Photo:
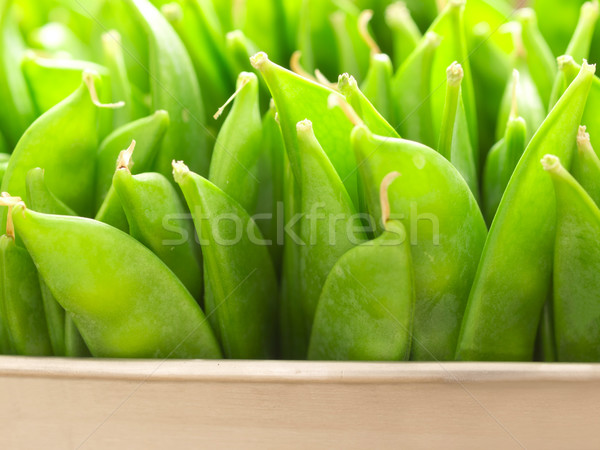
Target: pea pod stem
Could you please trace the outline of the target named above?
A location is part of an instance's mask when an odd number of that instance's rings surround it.
[[[15,205],[22,202],[22,199],[19,197],[11,197],[9,193],[3,192],[0,197],[0,206],[8,206],[8,213],[6,229],[6,235],[14,240],[15,236],[15,232],[12,217],[12,210]]]
[[[462,81],[464,77],[464,72],[461,65],[455,61],[447,69],[447,76],[446,99],[442,119],[438,149],[439,153],[443,155],[446,159],[451,160],[452,142],[460,95]]]
[[[580,126],[578,131],[577,142],[578,152],[590,152],[594,153],[594,150],[591,144],[590,135],[586,131],[586,126]]]
[[[83,80],[87,87],[89,91],[92,102],[95,106],[99,108],[112,109],[116,109],[121,108],[125,106],[125,102],[121,101],[114,103],[101,103],[98,96],[95,84],[94,76],[93,72],[85,71],[83,75]]]
[[[301,60],[302,52],[299,50],[295,50],[292,54],[290,58],[290,62],[289,64],[292,71],[297,74],[312,81],[319,82],[317,78],[309,73],[308,71],[303,68],[300,61]]]
[[[365,10],[360,13],[358,18],[357,25],[359,34],[363,40],[370,49],[372,54],[378,54],[382,53],[378,45],[370,34],[368,29],[368,25],[371,20],[373,16],[373,10]]]
[[[248,83],[251,79],[250,75],[245,75],[245,73],[241,73],[239,79],[238,84],[235,91],[227,100],[216,112],[212,117],[216,120],[221,116],[225,109],[236,97],[243,89]]]
[[[363,121],[352,107],[351,105],[338,95],[332,94],[328,98],[328,107],[331,109],[335,107],[339,107],[346,116],[351,123],[355,126],[364,125]]]
[[[395,179],[402,175],[398,171],[394,171],[387,174],[383,179],[380,185],[380,200],[382,215],[382,224],[385,229],[387,229],[386,225],[390,219],[390,206],[388,193],[388,189]]]
[[[129,172],[133,164],[132,156],[136,145],[136,141],[132,140],[131,144],[129,146],[126,150],[121,151],[117,160],[117,170],[125,169]]]

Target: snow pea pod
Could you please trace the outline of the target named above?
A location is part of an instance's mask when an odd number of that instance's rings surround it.
[[[222,126],[217,137],[209,172],[209,180],[239,203],[251,216],[256,213],[260,182],[258,173],[263,151],[261,146],[262,132],[262,125],[258,94],[258,79],[254,73],[248,72],[243,72],[239,75],[233,106]],[[226,104],[215,113],[215,119],[219,116]]]
[[[298,202],[296,212],[300,214],[298,222],[298,240],[295,245],[299,245],[299,258],[301,270],[299,283],[303,315],[307,336],[310,334],[319,297],[327,275],[340,257],[350,249],[366,239],[365,233],[359,228],[355,207],[336,172],[316,138],[310,121],[307,119],[297,124],[298,148],[286,148],[295,181],[298,185]]]
[[[359,31],[359,17],[360,11],[353,5],[348,2],[345,9],[340,9],[332,13],[329,18],[335,37],[338,61],[338,72],[348,72],[355,76],[359,82],[365,79],[369,65],[370,48],[364,41]],[[312,8],[316,2],[313,0],[309,2]],[[318,40],[313,43],[318,49]],[[317,61],[316,67],[322,67]]]
[[[0,274],[1,278],[0,303],[10,339],[11,345],[17,355],[36,356],[52,355],[52,348],[45,319],[42,296],[35,266],[27,251],[16,244],[14,230],[12,222],[8,220],[6,233],[0,237]],[[11,205],[5,200],[14,200],[3,195],[0,204],[4,206]],[[20,197],[15,199],[20,202]]]
[[[150,61],[150,90],[152,98],[152,108],[156,110],[163,109],[169,113],[170,125],[164,137],[154,165],[156,171],[170,178],[172,159],[185,159],[193,170],[203,174],[209,172],[210,152],[207,145],[204,110],[199,86],[192,62],[180,38],[159,11],[147,0],[128,0],[128,4],[132,6],[147,35]]]
[[[590,49],[597,21],[600,14],[600,9],[598,0],[594,0],[586,2],[581,6],[579,18],[577,25],[565,52],[565,54],[573,57],[575,61],[582,61],[589,58]]]
[[[544,105],[549,104],[552,88],[557,71],[556,62],[551,50],[541,34],[538,27],[536,14],[533,9],[527,8],[523,8],[517,11],[517,19],[521,26],[521,34],[524,48],[527,52],[527,63],[532,77],[535,82]]]
[[[181,187],[194,221],[202,245],[205,281],[205,309],[220,341],[226,357],[247,359],[274,358],[276,349],[277,282],[274,269],[267,250],[261,243],[262,237],[258,228],[246,211],[232,198],[206,179],[192,172],[181,162],[173,162],[173,170],[176,183]]]
[[[26,175],[32,168],[41,167],[47,170],[46,181],[50,190],[67,205],[81,215],[89,215],[93,207],[95,154],[97,145],[96,121],[97,117],[97,103],[92,99],[97,75],[84,71],[82,83],[70,96],[36,120],[26,132],[15,148],[2,183],[2,190],[26,199]]]
[[[390,207],[407,229],[410,241],[415,278],[416,299],[411,360],[448,360],[453,358],[464,309],[486,235],[486,227],[475,198],[459,172],[439,153],[419,143],[400,139],[386,138],[374,135],[363,126],[357,126],[352,133],[352,141],[370,214],[374,217],[381,217],[381,211],[378,186],[389,171],[394,170],[402,173],[402,178],[389,188]]]
[[[446,83],[445,69],[457,60],[462,66],[464,74],[462,85],[462,94],[464,106],[472,148],[478,150],[478,135],[477,118],[473,83],[467,49],[464,20],[465,0],[449,0],[447,4],[430,27],[429,31],[434,32],[441,37],[440,45],[435,53],[431,70],[431,98],[433,121],[435,133],[439,136],[445,100],[444,89],[436,89]],[[475,160],[476,167],[479,167],[478,151]]]
[[[554,281],[553,285],[555,329],[558,361],[600,362],[600,348],[598,344],[600,337],[600,305],[598,294],[600,287],[600,211],[593,200],[561,164],[558,158],[552,155],[546,155],[542,160],[543,167],[549,174],[553,184],[556,198],[556,240],[554,248]]]
[[[574,156],[571,168],[572,175],[594,201],[598,205],[600,205],[600,159],[597,155],[592,147],[590,140],[590,136],[586,131],[586,127],[582,125],[579,129],[577,140],[577,151]]]
[[[407,58],[417,47],[422,35],[418,27],[412,18],[409,10],[404,2],[391,3],[386,9],[385,14],[385,19],[386,23],[393,33],[393,63],[396,68],[400,67]]]
[[[13,0],[4,0],[0,6],[0,101],[2,105],[0,109],[0,121],[2,133],[6,139],[9,148],[13,149],[22,135],[35,118],[35,109],[19,64],[24,54],[25,45],[19,31],[18,26],[13,14]]]
[[[143,245],[130,236],[110,226],[90,219],[37,213],[19,203],[14,208],[12,216],[16,228],[46,283],[57,300],[71,315],[94,357],[160,358],[221,358],[220,349],[202,311],[185,287],[159,258]]]
[[[90,354],[82,340],[80,334],[69,313],[65,313],[61,305],[57,302],[41,276],[39,276],[39,280],[48,331],[54,355],[59,356],[86,356]],[[44,169],[34,168],[27,173],[26,182],[27,197],[33,210],[43,213],[76,216],[75,212],[58,199],[48,188],[45,181]]]
[[[549,151],[557,152],[569,166],[579,125],[588,93],[592,82],[595,67],[586,64],[545,120],[526,148],[507,186],[490,229],[471,292],[461,331],[456,357],[461,360],[532,360],[535,337],[544,304],[548,297],[551,273],[553,236],[555,232],[555,205],[548,200],[552,194],[552,184],[536,161]]]
[[[301,120],[312,117],[314,121],[314,132],[318,141],[323,148],[345,186],[348,193],[356,205],[358,205],[357,175],[355,171],[355,160],[349,148],[349,137],[351,126],[342,111],[337,108],[332,110],[328,109],[328,99],[331,94],[342,97],[340,94],[324,86],[299,76],[270,61],[265,53],[259,53],[251,58],[252,65],[260,72],[268,87],[275,102],[287,152],[296,152],[298,144],[296,125]]]
[[[133,170],[134,174],[150,171],[164,135],[169,126],[169,114],[162,109],[147,117],[129,123],[115,130],[101,142],[96,157],[95,190],[95,199],[96,211],[101,206],[112,184],[116,161],[121,151],[129,146],[132,141],[136,140],[136,164]]]
[[[194,226],[186,216],[186,210],[177,192],[170,182],[162,174],[148,172],[133,176],[129,168],[134,147],[133,145],[120,154],[113,180],[113,185],[127,218],[131,235],[155,253],[173,272],[183,283],[196,300],[201,300],[202,290],[202,269],[194,245]]]
[[[348,103],[360,118],[374,133],[384,136],[399,137],[397,132],[379,112],[359,88],[354,77],[346,73],[339,76],[338,83],[338,89],[344,96]]]
[[[129,233],[129,225],[119,197],[114,188],[111,186],[104,199],[94,218],[98,221],[107,224],[124,232]]]
[[[394,76],[392,83],[393,95],[396,103],[395,108],[395,116],[399,124],[397,128],[400,135],[408,139],[420,142],[433,147],[436,143],[437,137],[434,130],[431,100],[431,79],[433,60],[440,42],[440,36],[431,32],[427,32],[417,47],[398,70]]]
[[[259,51],[257,46],[240,30],[235,30],[226,34],[225,41],[225,49],[230,65],[236,73],[251,71],[254,69],[249,62],[249,58]]]
[[[518,81],[513,82],[513,106],[510,117],[506,126],[504,136],[492,148],[489,152],[484,166],[482,192],[483,200],[483,211],[486,221],[490,226],[507,185],[527,144],[527,130],[526,121],[518,115],[517,89]],[[515,78],[519,73],[515,71]]]
[[[461,174],[469,186],[475,198],[479,200],[479,189],[475,159],[476,152],[474,152],[469,136],[467,120],[464,105],[461,85],[464,75],[463,67],[455,62],[447,68],[446,96],[437,150],[441,154],[454,165]]]
[[[316,360],[386,360],[390,361],[407,360],[410,354],[415,297],[414,279],[409,242],[405,228],[400,221],[383,216],[384,231],[379,237],[351,249],[338,260],[327,277],[317,306],[307,359]],[[391,173],[382,180],[382,211],[390,212],[387,200],[387,185],[400,173]]]

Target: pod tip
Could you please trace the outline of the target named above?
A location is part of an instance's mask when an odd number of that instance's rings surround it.
[[[182,183],[185,177],[189,175],[190,171],[187,165],[182,161],[177,161],[173,160],[172,163],[174,180],[178,184]]]
[[[599,5],[598,0],[594,0],[592,1],[588,1],[584,3],[581,7],[581,13],[580,11],[581,16],[586,17],[590,15],[592,15],[597,18],[598,14],[600,13],[600,9]]]
[[[105,47],[113,45],[121,46],[122,41],[121,36],[121,34],[116,30],[112,29],[108,31],[104,33],[103,33],[101,37],[102,43]]]
[[[261,51],[250,57],[250,60],[251,64],[255,69],[260,70],[264,65],[266,63],[269,61],[268,55],[264,52]]]
[[[308,132],[312,130],[312,123],[309,119],[305,119],[297,123],[296,128],[298,133],[303,133]]]
[[[240,30],[238,29],[227,32],[225,36],[227,42],[228,41],[232,41],[242,39],[244,38],[244,33]]]
[[[165,4],[160,8],[161,12],[166,19],[170,22],[178,22],[182,20],[184,15],[183,10],[180,4],[175,2]]]
[[[594,74],[596,70],[596,64],[589,64],[586,59],[583,60],[582,69],[580,70]]]
[[[438,34],[432,31],[427,31],[424,37],[424,38],[426,45],[433,47],[438,47],[442,40],[442,37]]]
[[[575,62],[572,56],[570,55],[562,55],[557,57],[557,62],[559,70],[561,70],[567,66],[575,64]]]
[[[340,92],[344,92],[346,89],[350,88],[354,89],[358,86],[355,78],[351,75],[347,73],[344,73],[339,75],[338,79],[338,83],[337,87]]]
[[[385,20],[387,25],[391,27],[399,26],[411,18],[410,12],[404,1],[399,1],[389,4],[385,11]]]
[[[132,141],[127,149],[120,152],[117,161],[117,165],[116,170],[121,170],[123,169],[129,171],[133,165],[132,155],[135,148],[136,142],[137,141],[133,140]]]
[[[541,159],[541,163],[544,169],[545,170],[549,172],[554,171],[555,171],[561,166],[559,158],[556,156],[551,154],[547,154]]]
[[[464,75],[464,71],[461,65],[455,60],[447,69],[446,73],[447,75],[447,82],[452,86],[456,86],[460,85],[463,79]]]
[[[589,133],[586,132],[586,126],[580,126],[578,131],[577,140],[577,144],[578,148],[580,151],[584,150],[591,149],[591,144],[590,137]]]

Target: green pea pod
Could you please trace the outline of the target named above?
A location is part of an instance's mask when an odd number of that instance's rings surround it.
[[[467,49],[464,20],[464,10],[465,0],[450,0],[446,6],[428,30],[434,32],[442,38],[438,49],[435,54],[431,68],[431,98],[433,121],[435,133],[439,136],[445,100],[444,90],[437,87],[444,85],[446,80],[445,69],[455,61],[459,62],[463,66],[464,76],[462,83],[462,94],[464,106],[472,148],[478,150],[478,135],[477,118],[473,83]],[[479,158],[477,152],[475,159],[476,167],[479,167]]]
[[[104,223],[120,230],[126,233],[129,233],[129,224],[119,197],[113,186],[111,186],[95,216],[95,220]]]
[[[470,60],[473,73],[474,85],[478,114],[480,155],[483,157],[486,153],[496,142],[495,129],[498,122],[498,115],[506,85],[506,81],[510,78],[512,63],[510,57],[490,36],[498,34],[492,29],[488,23],[483,22],[474,26],[468,36],[469,40]]]
[[[111,101],[109,81],[110,77],[107,69],[97,64],[86,61],[63,59],[55,59],[43,58],[32,52],[28,52],[22,60],[22,69],[30,89],[32,97],[39,115],[45,113],[73,93],[81,83],[82,72],[87,71],[95,72],[100,78],[98,84],[102,87],[99,100],[107,103]]]
[[[22,135],[35,118],[35,110],[23,75],[20,69],[19,63],[23,57],[25,45],[19,31],[17,22],[13,16],[13,0],[4,0],[0,6],[0,101],[2,105],[0,109],[0,118],[1,130],[10,149],[14,148]]]
[[[253,67],[249,62],[249,58],[258,52],[258,48],[255,43],[250,40],[241,30],[235,30],[227,33],[225,41],[225,49],[230,65],[236,73],[247,71],[253,71]]]
[[[189,207],[201,242],[204,263],[205,285],[205,310],[219,337],[226,357],[247,359],[274,358],[276,349],[277,280],[266,246],[261,245],[262,237],[258,228],[246,211],[232,198],[206,179],[192,172],[182,163],[173,162],[175,182],[180,185]]]
[[[536,162],[548,151],[556,152],[569,166],[578,128],[595,70],[594,66],[585,65],[529,143],[507,186],[490,229],[471,292],[461,331],[456,357],[461,360],[532,360],[535,337],[543,306],[547,299],[550,284],[553,235],[555,231],[555,205],[548,200],[552,194],[552,185]]]
[[[420,30],[412,18],[409,10],[404,2],[396,2],[391,4],[386,8],[385,15],[385,19],[386,23],[393,33],[393,62],[395,67],[399,68],[409,56],[417,47],[422,37]]]
[[[535,359],[540,361],[549,362],[557,362],[554,325],[554,320],[553,301],[551,297],[545,303],[539,325],[535,348]]]
[[[93,207],[95,154],[97,145],[97,132],[96,127],[97,107],[92,97],[97,77],[89,72],[84,72],[82,84],[67,98],[36,120],[26,132],[15,148],[2,183],[2,190],[26,199],[26,175],[32,168],[41,167],[46,170],[48,188],[67,205],[81,215],[89,215]]]
[[[195,70],[201,90],[205,113],[210,116],[227,98],[233,87],[231,80],[230,67],[225,55],[225,44],[220,25],[210,1],[202,0],[189,1],[179,0],[178,1],[164,4],[161,9],[162,13],[177,32],[189,54]],[[155,4],[160,2],[153,0]]]
[[[558,158],[552,155],[546,155],[542,160],[543,168],[550,174],[556,197],[556,240],[554,248],[554,281],[553,285],[555,328],[558,361],[578,362],[600,362],[600,349],[597,344],[600,338],[598,323],[600,316],[600,304],[598,300],[600,281],[598,274],[600,269],[600,211],[593,200],[561,164]]]
[[[283,247],[283,239],[281,225],[283,202],[284,162],[285,148],[280,128],[276,118],[276,110],[274,102],[262,119],[262,133],[261,146],[263,154],[259,168],[259,177],[261,181],[259,185],[256,221],[265,239],[270,242],[268,246],[278,278],[281,273],[281,267]]]
[[[200,90],[192,62],[183,44],[177,34],[156,8],[147,0],[127,0],[134,7],[136,14],[144,28],[148,38],[150,61],[149,71],[153,110],[164,109],[169,113],[170,125],[165,135],[154,165],[157,172],[169,177],[171,172],[171,160],[176,159],[185,159],[193,170],[203,174],[208,172],[210,155],[205,134],[204,112]]]
[[[53,295],[71,315],[94,357],[165,358],[220,358],[221,354],[218,345],[202,311],[184,286],[160,259],[135,239],[112,227],[90,219],[38,213],[17,204],[12,215],[15,226]]]
[[[70,357],[87,357],[92,355],[76,325],[71,314],[67,313],[65,316],[65,356]]]
[[[350,72],[359,82],[365,79],[369,65],[369,47],[364,41],[359,32],[358,24],[359,22],[359,10],[352,4],[353,8],[342,10],[338,10],[330,15],[330,20],[332,28],[335,34],[335,40],[338,57],[338,72]],[[315,1],[310,2],[312,8]],[[318,45],[318,41],[314,41],[315,45]]]
[[[472,282],[486,236],[486,227],[475,198],[459,173],[447,160],[434,150],[412,141],[380,137],[372,134],[364,127],[359,126],[353,131],[352,142],[361,176],[361,181],[367,192],[367,203],[372,217],[381,217],[378,186],[390,170],[401,172],[402,179],[390,187],[390,208],[403,222],[409,234],[415,277],[416,300],[411,360],[448,360],[453,358],[462,318]]]
[[[351,249],[338,260],[327,277],[317,306],[307,359],[316,360],[386,360],[390,361],[407,360],[410,353],[415,298],[414,275],[411,260],[410,247],[405,228],[400,221],[383,219],[385,230],[379,237]],[[381,209],[390,208],[386,201]],[[390,183],[385,178],[383,183]],[[400,174],[392,173],[394,177]]]
[[[28,44],[34,48],[42,50],[48,53],[58,53],[65,54],[74,59],[90,59],[90,53],[87,47],[71,29],[65,24],[58,22],[48,22],[42,26],[31,31],[28,35]]]
[[[519,115],[524,118],[527,128],[527,143],[531,139],[545,118],[546,116],[546,110],[523,57],[524,54],[517,50],[515,68],[513,71],[513,76],[507,84],[502,101],[497,123],[496,134],[497,140],[501,139],[504,134],[511,112],[514,107],[514,99],[516,99]]]
[[[580,127],[577,139],[577,146],[578,150],[574,156],[571,168],[572,175],[594,201],[598,205],[600,205],[600,159],[597,155],[592,147],[590,140],[590,136],[586,131],[586,126]]]
[[[61,356],[86,356],[90,353],[84,343],[73,349],[68,345],[68,341],[78,342],[82,339],[76,326],[70,317],[70,314],[65,312],[61,305],[57,302],[41,276],[39,276],[39,280],[48,331],[54,355]],[[49,190],[45,182],[44,170],[40,168],[34,168],[29,171],[26,178],[26,190],[30,205],[33,210],[44,213],[76,216],[75,212],[63,203]]]
[[[114,131],[101,142],[96,158],[95,191],[95,199],[96,211],[100,208],[111,186],[116,164],[120,151],[128,147],[132,141],[136,140],[136,163],[132,170],[135,174],[150,171],[163,138],[169,126],[169,115],[166,111],[160,110],[149,116],[124,125]]]
[[[592,147],[597,153],[600,148],[600,115],[598,111],[600,107],[600,79],[596,75],[593,79],[590,91],[587,100],[581,123],[586,124],[587,129],[590,133]],[[575,63],[572,57],[567,56],[565,57],[559,57],[560,63],[560,69],[564,77],[564,85],[567,85],[573,81],[580,70],[580,66]],[[561,93],[559,89],[559,95]]]
[[[551,50],[541,34],[538,27],[536,14],[533,9],[527,8],[521,8],[517,14],[517,19],[521,26],[521,34],[524,47],[527,53],[527,64],[532,77],[538,89],[541,98],[544,105],[549,104],[552,88],[557,71],[556,61]]]
[[[177,276],[196,300],[201,300],[202,292],[202,268],[194,246],[194,229],[186,214],[186,210],[177,192],[168,179],[157,173],[144,173],[134,176],[129,169],[132,147],[121,153],[113,181],[113,185],[127,218],[131,235],[155,253]]]
[[[575,61],[581,61],[588,58],[597,21],[600,14],[600,9],[598,0],[586,2],[581,6],[579,18],[577,25],[565,52],[565,54],[572,56]]]
[[[236,94],[232,109],[225,120],[217,137],[209,172],[209,180],[239,203],[251,216],[256,213],[260,183],[258,172],[263,152],[261,147],[262,127],[258,94],[258,79],[254,73],[248,72],[242,72],[238,77]],[[222,111],[223,107],[218,110],[215,119]]]
[[[346,74],[339,75],[338,84],[338,89],[344,96],[346,100],[357,114],[374,133],[384,136],[399,137],[397,131],[390,125],[358,87],[357,83],[353,76]]]
[[[486,222],[490,225],[495,215],[501,200],[502,196],[518,162],[525,149],[527,142],[527,129],[525,120],[521,117],[516,115],[516,110],[508,121],[504,135],[498,143],[494,145],[488,154],[484,168],[482,189],[483,201],[483,211]]]
[[[398,70],[394,76],[392,83],[393,97],[396,103],[395,108],[395,116],[399,124],[396,128],[401,136],[431,146],[436,144],[437,136],[433,130],[433,121],[431,99],[431,78],[434,56],[440,43],[440,37],[434,33],[428,31],[417,47]]]
[[[464,77],[464,72],[461,65],[455,62],[449,66],[447,70],[446,97],[440,130],[439,142],[437,150],[457,168],[469,186],[475,198],[479,200],[479,187],[477,177],[477,170],[475,162],[476,153],[473,149],[469,136],[467,120],[464,105],[461,85]]]
[[[297,123],[298,148],[285,147],[290,161],[295,180],[298,184],[299,200],[298,211],[302,215],[298,222],[299,240],[296,244],[300,246],[299,252],[301,272],[300,279],[301,298],[304,321],[308,337],[311,330],[318,301],[326,277],[336,262],[346,251],[362,242],[366,237],[363,231],[356,228],[357,220],[355,207],[341,181],[314,134],[312,124],[308,119]]]
[[[392,93],[392,83],[393,71],[391,59],[386,54],[380,53],[376,53],[371,56],[369,69],[365,78],[361,86],[361,90],[370,101],[378,112],[389,121],[394,122],[393,107],[394,103],[391,101]]]
[[[330,94],[342,98],[340,94],[328,88],[297,75],[270,61],[265,53],[259,53],[251,58],[252,65],[260,72],[272,95],[276,105],[286,148],[288,152],[297,152],[298,143],[296,129],[296,124],[303,119],[312,117],[314,121],[314,131],[317,138],[344,184],[348,193],[356,205],[358,205],[357,175],[355,169],[355,160],[349,148],[349,137],[351,126],[343,112],[337,108],[329,110],[328,103]],[[295,162],[290,159],[293,166]]]
[[[10,337],[11,342],[16,354],[30,356],[41,356],[52,355],[52,349],[45,320],[42,296],[34,264],[26,250],[15,243],[14,236],[4,235],[0,237],[0,257],[1,289],[0,300]]]
[[[128,76],[123,53],[123,45],[121,40],[121,36],[117,31],[113,30],[102,35],[103,61],[107,68],[110,74],[110,83],[111,87],[110,91],[112,95],[111,100],[113,102],[124,101],[124,106],[114,111],[113,116],[112,128],[117,128],[126,124],[135,119],[143,116],[143,108],[136,104]]]

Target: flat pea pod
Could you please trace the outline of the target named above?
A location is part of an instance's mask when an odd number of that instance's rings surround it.
[[[112,185],[107,193],[102,204],[94,217],[97,221],[107,224],[124,232],[129,233],[129,224],[119,197]]]
[[[565,52],[565,54],[573,57],[575,61],[582,61],[589,57],[590,50],[594,33],[600,12],[599,4],[597,0],[584,2],[581,6],[579,18],[577,25]]]
[[[523,8],[517,11],[517,19],[521,26],[521,34],[524,48],[527,52],[527,63],[532,77],[535,82],[544,105],[549,104],[552,88],[557,71],[557,67],[553,53],[544,39],[537,25],[537,17],[535,11],[530,8]]]
[[[532,360],[535,337],[544,304],[548,297],[552,264],[552,251],[556,212],[555,205],[547,199],[552,198],[552,184],[536,161],[549,151],[556,152],[569,165],[579,125],[595,70],[594,66],[585,65],[529,143],[507,186],[491,226],[470,295],[455,358],[462,360]]]
[[[258,94],[258,77],[252,72],[242,72],[238,77],[236,93],[232,108],[218,134],[211,162],[208,179],[218,187],[237,201],[250,215],[254,215],[257,208],[258,194],[260,183],[258,170],[263,152],[261,145],[262,133],[262,125]],[[215,116],[222,111],[221,107]]]
[[[394,99],[396,103],[395,116],[399,124],[396,128],[401,136],[407,139],[421,142],[432,147],[437,144],[437,136],[434,130],[431,100],[431,81],[432,67],[435,54],[440,43],[440,36],[431,32],[427,32],[416,48],[397,71],[392,81]]]
[[[249,61],[250,57],[259,51],[255,43],[250,40],[241,30],[234,30],[227,33],[225,39],[225,47],[230,66],[231,66],[236,73],[251,71],[254,69],[253,68]]]
[[[365,124],[375,133],[383,136],[400,137],[397,132],[390,124],[380,113],[358,87],[357,83],[354,77],[346,73],[339,76],[338,83],[338,91],[344,95],[346,101]]]
[[[170,178],[172,159],[185,159],[193,170],[203,174],[208,173],[210,154],[207,144],[204,111],[200,89],[190,57],[178,35],[155,7],[147,0],[128,0],[128,4],[133,6],[137,17],[147,33],[149,52],[150,91],[152,98],[152,108],[156,110],[163,109],[169,113],[170,125],[164,137],[154,165],[156,171]]]
[[[185,45],[195,69],[201,90],[205,113],[210,116],[226,99],[233,87],[231,70],[225,54],[225,43],[222,30],[210,1],[202,0],[179,0],[169,3],[153,0],[154,4],[158,7],[161,2],[161,12],[177,32],[182,41]]]
[[[25,133],[14,150],[2,183],[2,190],[26,199],[26,175],[32,168],[41,167],[47,170],[46,181],[50,190],[68,206],[80,215],[90,215],[93,207],[95,158],[98,136],[96,127],[97,109],[89,89],[95,89],[96,75],[84,71],[82,83],[70,96],[38,118]]]
[[[306,118],[313,118],[314,133],[344,184],[355,205],[358,205],[358,198],[357,177],[354,157],[349,149],[349,134],[351,130],[351,125],[342,111],[337,108],[330,110],[328,106],[329,97],[332,93],[343,99],[340,94],[328,88],[297,75],[270,61],[265,53],[259,53],[251,58],[252,65],[260,72],[268,87],[275,102],[286,148],[288,152],[297,151],[298,143],[296,124]],[[290,159],[293,166],[294,161]]]
[[[586,127],[582,125],[579,129],[577,140],[577,151],[574,156],[571,168],[572,175],[594,201],[598,205],[600,205],[600,159],[597,155],[592,147],[590,140],[590,136],[586,131]]]
[[[69,314],[65,312],[61,305],[57,302],[41,276],[39,276],[39,280],[48,331],[54,355],[59,356],[88,356],[89,352]],[[30,205],[33,210],[44,213],[75,216],[75,212],[63,203],[49,190],[45,182],[44,170],[40,168],[34,168],[29,171],[26,178],[26,190]],[[77,343],[77,345],[68,345],[71,343]]]
[[[472,148],[478,150],[478,132],[476,108],[473,83],[468,54],[464,20],[465,0],[450,0],[429,28],[429,32],[434,32],[441,37],[439,47],[435,53],[431,70],[431,98],[433,122],[436,135],[438,136],[445,102],[444,89],[435,89],[446,82],[446,68],[456,61],[462,65],[464,75],[462,83],[462,95],[470,139]],[[477,152],[475,160],[476,167],[479,167],[479,158]]]
[[[232,198],[206,179],[192,172],[182,162],[173,162],[175,180],[182,190],[192,214],[203,252],[205,287],[205,311],[219,338],[226,357],[240,359],[274,358],[276,351],[277,317],[277,283],[274,269],[267,248],[261,244],[262,236],[257,226],[245,210]]]
[[[22,72],[19,63],[23,57],[25,46],[16,21],[14,17],[13,0],[5,0],[0,7],[0,100],[3,106],[0,110],[0,121],[2,134],[6,139],[9,148],[13,149],[22,135],[35,118],[35,110]]]
[[[12,215],[15,225],[42,276],[56,299],[70,313],[94,357],[151,358],[221,358],[221,351],[201,309],[185,287],[159,258],[143,245],[130,236],[110,226],[90,219],[37,213],[20,204],[14,207]]]
[[[401,222],[383,217],[385,231],[379,237],[351,249],[338,260],[328,275],[318,302],[309,346],[308,359],[315,360],[383,360],[390,361],[407,360],[410,354],[415,297],[414,279],[409,242],[406,231]],[[389,210],[389,205],[384,204],[382,210]],[[389,183],[385,177],[383,183]],[[392,173],[394,177],[400,174]]]
[[[452,164],[434,150],[416,142],[376,136],[363,126],[357,126],[352,133],[352,143],[356,156],[362,183],[366,190],[366,199],[371,217],[381,217],[381,210],[378,187],[390,169],[402,173],[402,177],[389,188],[390,210],[401,220],[408,232],[415,276],[416,297],[411,360],[451,360],[454,355],[464,310],[486,235],[486,227],[478,205],[466,182]]]
[[[600,362],[600,349],[597,344],[600,337],[600,305],[598,294],[600,287],[600,211],[593,200],[561,164],[558,158],[552,155],[546,155],[542,160],[542,164],[552,180],[556,198],[556,240],[554,248],[554,281],[553,285],[554,303],[555,333],[558,360],[569,362]]]
[[[126,124],[116,129],[102,141],[98,149],[96,157],[95,190],[95,206],[98,211],[111,187],[117,159],[121,151],[129,146],[132,141],[136,140],[136,164],[132,169],[134,174],[150,171],[152,167],[164,136],[170,124],[168,112],[159,109],[151,115]]]
[[[464,72],[461,65],[455,62],[447,68],[446,96],[437,150],[457,168],[469,186],[475,198],[479,199],[479,189],[476,162],[476,154],[470,140],[461,86],[464,75]]]
[[[391,30],[393,35],[393,63],[396,68],[400,67],[402,64],[415,49],[422,37],[421,32],[411,16],[410,11],[404,2],[396,2],[390,4],[385,11],[385,19],[386,23]]]
[[[173,272],[183,283],[196,300],[201,300],[203,286],[202,279],[202,268],[194,246],[195,235],[193,225],[177,192],[169,180],[160,174],[150,172],[133,175],[130,170],[132,147],[121,153],[113,180],[113,185],[127,218],[130,235],[154,252]]]

